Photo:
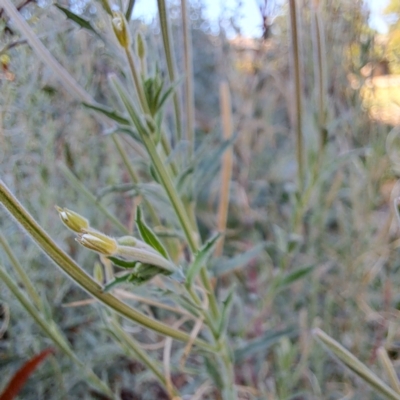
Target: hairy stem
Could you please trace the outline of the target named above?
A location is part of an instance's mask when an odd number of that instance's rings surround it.
[[[292,48],[293,69],[295,86],[295,91],[294,95],[295,99],[295,124],[297,143],[296,142],[297,150],[298,176],[298,188],[300,193],[302,192],[304,183],[304,165],[303,144],[302,121],[302,97],[301,80],[300,61],[298,37],[297,11],[296,4],[296,0],[289,0],[290,16],[291,26]]]

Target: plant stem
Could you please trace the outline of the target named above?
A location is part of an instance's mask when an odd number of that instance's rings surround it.
[[[69,73],[52,55],[39,39],[29,25],[22,17],[10,0],[2,0],[3,6],[14,22],[21,31],[30,45],[36,52],[39,57],[53,72],[65,88],[67,90],[75,97],[81,101],[90,104],[95,104],[95,102],[90,94],[83,89]],[[109,125],[110,121],[102,115],[99,115],[99,119],[104,123]],[[113,222],[121,229],[123,225],[118,220]],[[130,0],[128,11],[130,6],[132,12],[134,0]],[[149,211],[153,219],[156,214],[150,210]],[[125,164],[127,164],[124,159]],[[127,19],[129,21],[128,16]]]
[[[377,354],[381,364],[386,373],[390,383],[392,387],[396,392],[396,393],[400,394],[400,383],[395,369],[391,361],[385,348],[381,347],[377,349]]]
[[[185,75],[185,79],[186,83],[185,88],[186,116],[186,136],[189,143],[189,158],[193,154],[194,148],[194,124],[195,112],[194,101],[193,78],[192,46],[192,40],[190,26],[190,21],[187,8],[187,0],[181,0],[181,13],[183,33],[184,53]]]
[[[10,261],[20,278],[22,283],[31,299],[38,309],[42,311],[43,310],[43,306],[41,298],[32,284],[31,281],[25,271],[22,267],[18,260],[15,256],[11,248],[3,234],[0,233],[0,243],[2,246]]]
[[[156,377],[165,388],[167,387],[167,383],[164,375],[157,365],[155,361],[151,359],[145,351],[141,347],[132,336],[127,333],[113,317],[110,322],[113,329],[112,333],[125,347],[129,352],[134,354]],[[177,395],[176,389],[174,389],[174,394]]]
[[[313,330],[313,335],[330,351],[335,355],[351,370],[362,378],[366,382],[378,392],[385,395],[389,399],[396,400],[400,400],[400,395],[398,394],[379,378],[365,365],[339,343],[332,338],[319,328]]]
[[[148,317],[140,312],[130,307],[112,295],[103,291],[101,286],[96,282],[67,255],[64,251],[60,249],[48,234],[44,231],[27,211],[23,207],[7,188],[1,179],[0,181],[0,201],[3,205],[42,249],[70,278],[91,295],[121,315],[143,326],[153,330],[163,335],[168,336],[180,341],[186,342],[190,340],[190,335],[184,332],[175,329],[165,324]],[[196,339],[195,343],[201,347],[212,351],[214,350],[212,346],[200,339]]]
[[[233,156],[233,152],[232,148],[228,148],[223,156],[222,161],[221,181],[219,202],[217,218],[217,228],[219,232],[224,232],[226,228],[229,204],[230,184],[232,172]],[[232,127],[231,98],[228,84],[224,81],[220,86],[220,103],[223,134],[223,140],[230,140],[232,136]],[[224,243],[224,235],[219,240],[216,246],[214,256],[218,257],[222,256]]]
[[[297,143],[296,142],[297,150],[298,176],[298,189],[301,194],[303,190],[304,180],[303,145],[302,122],[302,97],[300,63],[298,36],[297,13],[296,4],[296,0],[289,0],[291,28],[292,46],[292,55],[294,71],[295,91],[294,95],[295,97],[295,107],[296,111],[295,116],[296,131]]]
[[[133,10],[135,4],[135,0],[129,0],[128,6],[125,15],[125,17],[128,22],[128,24],[131,19]]]
[[[319,9],[319,5],[314,3],[312,19],[313,47],[315,71],[315,84],[317,88],[318,95],[317,96],[318,120],[318,127],[320,135],[319,140],[319,157],[321,158],[327,140],[326,121],[326,107],[325,103],[326,81],[326,63],[323,55],[325,54],[325,45]]]
[[[135,64],[133,56],[133,54],[130,48],[124,50],[127,58],[131,73],[138,96],[141,108],[146,114],[150,114],[149,107],[144,93],[142,84],[141,84],[137,70]]]
[[[194,235],[192,225],[182,201],[179,196],[165,167],[157,151],[153,141],[149,133],[144,126],[140,118],[139,114],[121,86],[117,79],[113,76],[112,81],[123,103],[131,118],[132,122],[136,127],[157,173],[173,207],[184,233],[191,251],[194,255],[198,250],[198,245]],[[219,310],[211,283],[208,277],[207,269],[203,266],[200,272],[200,276],[202,283],[206,289],[212,314],[216,319],[219,315]]]
[[[165,53],[169,77],[171,84],[175,83],[175,67],[173,53],[173,48],[171,39],[171,35],[166,7],[165,0],[157,0],[158,8],[159,20],[162,34],[164,51]],[[182,136],[181,116],[180,105],[178,95],[176,91],[173,96],[177,136],[177,140],[180,141]]]
[[[66,90],[70,92],[74,97],[78,97],[82,101],[88,103],[94,102],[92,98],[75,80],[69,73],[52,55],[39,39],[32,29],[24,19],[10,0],[1,0],[1,5],[5,10],[13,22],[25,37],[27,41],[43,62],[48,65],[55,75],[60,79]]]
[[[34,320],[46,334],[57,346],[81,368],[88,377],[88,381],[96,388],[102,392],[113,398],[115,398],[110,388],[99,379],[90,368],[86,367],[86,365],[79,360],[63,336],[56,324],[52,321],[45,320],[39,312],[33,305],[30,299],[26,298],[20,288],[16,285],[11,277],[0,264],[0,278]]]
[[[143,141],[155,168],[161,180],[169,198],[187,239],[191,251],[194,255],[198,250],[196,239],[194,238],[192,224],[185,210],[183,203],[177,193],[170,177],[162,162],[150,137],[143,134],[142,139]],[[207,291],[212,312],[215,317],[219,314],[218,308],[211,284],[209,280],[206,268],[202,267],[200,274],[201,279],[204,286]]]
[[[131,180],[134,184],[139,184],[140,182],[138,177],[130,162],[127,154],[124,148],[121,144],[119,138],[114,134],[112,134],[112,139],[127,169],[130,176]],[[143,201],[155,225],[161,225],[160,220],[151,203],[143,196]],[[139,190],[138,191],[140,194]]]
[[[139,77],[134,61],[132,50],[129,48],[124,50],[129,64],[131,73],[134,83],[135,88],[138,94],[139,102],[140,106],[142,110],[145,114],[150,115],[149,107],[143,89],[143,87],[139,79]],[[163,133],[161,136],[161,143],[164,151],[167,157],[170,155],[171,151],[170,145],[165,135]],[[176,176],[178,172],[174,162],[171,162],[170,164],[172,172]]]

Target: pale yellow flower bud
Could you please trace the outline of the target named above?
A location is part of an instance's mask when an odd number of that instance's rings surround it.
[[[10,62],[11,61],[9,56],[6,54],[2,54],[0,57],[0,63],[4,66],[8,66]]]
[[[79,233],[83,230],[87,230],[90,226],[88,220],[80,215],[66,208],[62,208],[57,206],[55,207],[59,214],[61,220],[64,224],[67,227],[71,230],[77,233]]]
[[[120,44],[124,49],[128,49],[131,43],[129,31],[126,20],[124,14],[118,11],[115,11],[114,13],[113,11],[112,26],[115,34]]]
[[[103,269],[102,265],[98,262],[97,261],[94,265],[93,276],[96,282],[102,285],[103,283],[104,278]]]
[[[136,39],[137,52],[138,56],[140,59],[144,59],[145,57],[146,50],[145,48],[145,44],[142,35],[139,33],[138,32]]]
[[[89,249],[105,255],[113,255],[117,250],[118,246],[116,240],[100,232],[93,230],[84,230],[76,239],[80,244]]]

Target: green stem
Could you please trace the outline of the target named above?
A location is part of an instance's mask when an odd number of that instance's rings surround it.
[[[195,254],[198,250],[198,246],[194,234],[191,222],[181,199],[177,193],[167,170],[158,153],[148,130],[144,127],[139,114],[121,86],[117,79],[113,76],[112,81],[121,100],[129,114],[133,123],[137,129],[154,167],[173,207],[183,230],[192,254]],[[203,266],[200,272],[200,278],[207,293],[212,314],[216,320],[219,316],[219,311],[217,303],[211,283],[208,277],[207,268]]]
[[[140,312],[130,307],[112,295],[103,291],[101,286],[96,282],[67,255],[64,251],[60,249],[48,234],[44,231],[27,211],[23,207],[7,188],[1,179],[0,181],[0,201],[3,205],[42,249],[70,278],[91,295],[121,315],[141,325],[157,332],[163,335],[168,336],[180,341],[186,342],[190,340],[190,336],[186,333],[173,328],[165,324],[148,317]],[[203,340],[196,339],[195,344],[210,351],[215,349]]]
[[[166,7],[165,0],[157,0],[159,14],[159,18],[163,41],[163,45],[166,58],[167,65],[170,82],[171,84],[175,83],[175,66],[173,54],[173,48],[171,39],[171,35],[168,18]],[[177,136],[177,140],[180,141],[182,136],[181,113],[179,99],[176,91],[173,96]]]
[[[138,95],[140,106],[142,110],[145,114],[150,115],[149,107],[144,93],[142,84],[140,82],[139,77],[134,61],[132,50],[129,48],[124,50],[129,64],[131,73],[134,83],[136,91]],[[161,143],[164,151],[167,157],[170,155],[171,151],[170,145],[167,139],[165,134],[161,134]],[[174,162],[169,163],[172,171],[175,177],[178,172]]]
[[[141,108],[145,113],[150,115],[150,112],[146,97],[141,84],[137,70],[135,64],[132,52],[130,48],[128,48],[124,50],[127,58],[131,73],[138,96]]]
[[[400,400],[400,394],[397,393],[384,382],[365,365],[339,343],[317,327],[313,332],[313,336],[319,341],[331,352],[337,357],[352,371],[360,377],[378,392],[386,396],[386,398],[394,400]]]
[[[295,120],[296,126],[297,148],[298,178],[298,185],[299,191],[301,194],[303,190],[304,180],[303,146],[302,121],[302,101],[301,86],[300,63],[298,36],[297,13],[296,4],[295,0],[289,0],[290,15],[292,40],[293,62],[294,70],[295,92],[295,107],[296,111]]]
[[[112,334],[123,344],[124,344],[126,349],[133,354],[151,371],[165,388],[167,387],[167,383],[164,375],[154,360],[150,358],[146,352],[142,349],[139,343],[137,343],[135,339],[125,331],[122,328],[118,322],[113,318],[111,321],[111,325],[113,329]],[[178,394],[174,388],[174,395]]]
[[[237,393],[235,387],[234,376],[234,372],[232,366],[232,362],[227,345],[226,340],[222,344],[221,352],[222,370],[222,374],[224,378],[225,382],[224,383],[224,387],[222,392],[224,400],[237,400]]]
[[[191,251],[194,254],[199,250],[193,234],[193,230],[191,222],[185,210],[183,203],[177,193],[170,177],[161,160],[151,139],[148,135],[143,135],[142,139],[156,170],[165,189],[183,230]],[[201,280],[207,292],[212,313],[214,317],[218,317],[219,313],[217,304],[213,289],[209,280],[206,268],[202,267],[200,274]]]
[[[3,234],[0,233],[0,242],[12,265],[19,276],[23,285],[25,288],[29,296],[38,309],[42,311],[43,310],[43,306],[41,298],[32,284],[31,281],[25,271],[22,267],[18,260],[15,256],[11,248]]]
[[[135,0],[129,0],[128,6],[125,15],[125,17],[128,22],[128,24],[131,19],[133,10],[135,4]]]
[[[169,142],[165,134],[164,135],[162,131],[161,136],[161,142],[162,148],[164,152],[167,157],[170,155],[171,151],[170,143]],[[175,178],[178,174],[178,170],[176,166],[175,162],[172,161],[169,163],[172,174]]]
[[[125,150],[121,144],[119,139],[116,134],[112,134],[112,139],[127,169],[130,176],[131,180],[135,185],[140,183],[139,179],[130,162],[127,154]],[[143,201],[155,225],[159,225],[161,224],[160,220],[151,203],[143,195]],[[138,192],[141,194],[143,193]]]
[[[69,357],[83,370],[88,377],[90,382],[93,386],[109,396],[115,398],[112,392],[94,373],[94,372],[78,359],[76,355],[70,347],[57,326],[53,321],[50,322],[43,317],[28,298],[23,294],[20,288],[16,285],[11,277],[0,264],[0,278],[34,320],[51,340]]]
[[[189,143],[189,158],[193,154],[194,148],[194,100],[193,77],[192,49],[191,34],[187,6],[187,0],[181,0],[181,5],[182,25],[183,31],[184,53],[185,74],[186,80],[185,94],[186,110],[187,132],[187,139]]]
[[[318,126],[320,134],[319,141],[319,156],[321,159],[327,138],[326,123],[326,107],[325,103],[326,79],[326,65],[324,57],[325,51],[325,44],[323,36],[322,26],[318,6],[319,5],[315,5],[313,12],[312,26],[313,36],[314,63],[317,67],[315,69],[316,85],[318,92],[317,100],[318,106]]]

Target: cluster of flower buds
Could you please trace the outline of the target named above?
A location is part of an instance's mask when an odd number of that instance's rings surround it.
[[[78,234],[77,241],[83,246],[102,255],[128,261],[136,261],[146,265],[155,266],[163,270],[167,273],[173,273],[177,271],[177,267],[172,262],[166,258],[155,249],[146,243],[131,236],[126,236],[116,239],[108,236],[90,227],[88,220],[80,215],[66,208],[55,207],[59,214],[60,218],[64,225],[74,232]]]

